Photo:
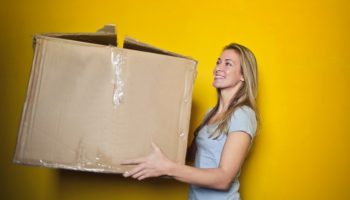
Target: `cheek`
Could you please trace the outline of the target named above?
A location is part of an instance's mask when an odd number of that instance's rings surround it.
[[[235,71],[233,72],[231,72],[228,76],[229,80],[232,82],[236,82],[240,81],[242,76],[239,72]]]

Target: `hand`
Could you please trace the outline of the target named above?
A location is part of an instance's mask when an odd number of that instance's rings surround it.
[[[175,163],[170,160],[166,156],[156,144],[152,143],[152,152],[148,156],[140,158],[122,161],[121,165],[129,165],[133,164],[137,166],[132,169],[133,170],[124,173],[123,176],[126,177],[130,177],[140,180],[151,177],[156,177],[164,175],[169,175],[169,172],[171,168]]]

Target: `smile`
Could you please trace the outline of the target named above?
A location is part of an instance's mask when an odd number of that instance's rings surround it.
[[[225,77],[224,76],[216,75],[215,74],[214,79],[224,79]]]

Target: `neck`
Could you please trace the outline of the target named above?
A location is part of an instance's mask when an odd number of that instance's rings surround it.
[[[240,81],[239,84],[235,85],[234,87],[228,88],[224,88],[220,90],[220,100],[218,112],[221,113],[221,112],[225,112],[228,108],[232,100],[237,94],[242,85],[242,84]]]

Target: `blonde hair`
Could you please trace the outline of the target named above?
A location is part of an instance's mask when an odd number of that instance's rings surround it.
[[[255,111],[257,123],[258,121],[259,123],[257,106],[256,102],[257,92],[257,81],[258,77],[257,64],[256,59],[253,53],[246,47],[242,45],[236,43],[232,43],[224,47],[223,51],[228,50],[233,50],[239,54],[241,66],[241,72],[243,76],[244,80],[242,86],[239,90],[235,96],[231,101],[227,109],[218,123],[218,125],[214,132],[211,133],[210,138],[216,139],[223,134],[228,134],[228,124],[230,120],[232,115],[237,108],[244,105],[248,106]],[[217,102],[214,108],[208,113],[203,121],[195,131],[195,136],[202,129],[217,112],[220,104],[220,89],[217,89]]]

